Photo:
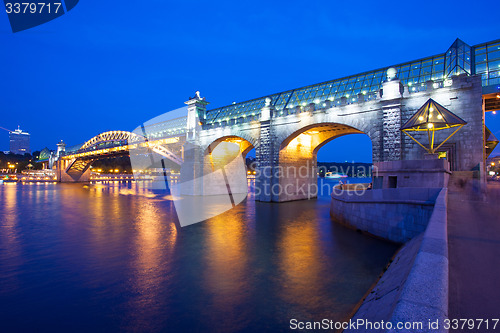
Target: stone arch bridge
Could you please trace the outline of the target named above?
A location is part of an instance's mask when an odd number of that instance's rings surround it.
[[[177,118],[145,124],[133,133],[117,131],[100,134],[75,150],[70,150],[60,156],[57,169],[59,181],[84,181],[89,179],[89,165],[97,158],[128,153],[130,148],[144,148],[145,154],[174,165],[182,164],[181,178],[200,179],[210,171],[208,159],[222,142],[237,143],[244,157],[254,147],[257,161],[256,200],[277,202],[302,199],[311,196],[300,189],[317,182],[316,154],[322,146],[340,136],[363,132],[371,139],[373,163],[389,161],[424,159],[425,151],[400,131],[402,125],[428,100],[432,99],[466,121],[466,125],[440,148],[450,163],[452,171],[473,172],[484,180],[485,159],[498,142],[484,124],[484,112],[500,110],[500,70],[496,65],[500,58],[500,40],[470,46],[458,39],[444,53],[396,65],[263,97],[207,111],[208,102],[197,94],[186,102],[185,114]],[[193,188],[186,191],[195,195],[205,193],[202,184],[194,182]],[[436,141],[444,140],[449,133],[437,133]],[[425,143],[428,138],[416,134],[415,139]],[[273,192],[273,188],[287,188],[287,192],[279,191]],[[286,172],[301,168],[302,174]]]
[[[221,121],[209,121],[212,111],[206,111],[207,101],[198,94],[187,102],[187,117],[173,119],[178,124],[186,124],[180,129],[171,130],[169,126],[160,124],[161,130],[146,129],[145,135],[121,131],[105,132],[89,140],[76,151],[69,151],[58,160],[58,176],[60,181],[89,181],[89,167],[94,160],[105,157],[128,154],[130,149],[141,145],[150,152],[178,165],[183,163],[185,145],[190,144],[193,148],[190,153],[196,155],[187,173],[191,179],[199,178],[209,172],[207,159],[221,142],[232,142],[239,145],[243,157],[255,147],[257,161],[256,200],[277,202],[304,199],[310,196],[304,189],[317,182],[316,154],[322,146],[338,137],[351,134],[364,133],[371,139],[373,162],[422,159],[425,151],[399,131],[401,127],[430,97],[469,123],[441,149],[447,152],[455,170],[471,170],[477,167],[484,169],[484,134],[483,110],[480,77],[463,75],[451,77],[445,87],[444,82],[428,84],[425,88],[413,93],[397,79],[384,82],[380,91],[372,97],[361,95],[354,101],[342,100],[337,104],[329,100],[290,107],[280,111],[273,104],[272,98],[268,97],[255,115],[225,119]],[[192,189],[192,194],[203,194],[203,188]]]

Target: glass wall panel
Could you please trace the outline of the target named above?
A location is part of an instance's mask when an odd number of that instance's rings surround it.
[[[410,85],[410,92],[417,92],[426,89],[426,80],[440,81],[448,76],[463,73],[472,73],[472,58],[475,62],[475,73],[480,74],[484,85],[497,84],[500,79],[500,42],[496,41],[479,45],[472,48],[462,41],[457,39],[445,54],[441,54],[431,57],[393,66],[397,69],[397,74],[402,83]],[[389,67],[334,80],[328,82],[271,95],[272,101],[277,110],[282,110],[286,107],[290,108],[300,105],[321,102],[327,99],[334,100],[334,105],[339,105],[341,97],[349,97],[349,102],[356,102],[358,93],[366,93],[368,99],[373,98],[379,90],[386,76],[386,71]],[[257,99],[223,107],[207,111],[206,123],[218,122],[245,116],[246,121],[253,119],[258,119],[258,115],[265,102],[265,97]]]

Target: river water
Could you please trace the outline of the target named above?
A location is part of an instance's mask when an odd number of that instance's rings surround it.
[[[71,332],[78,331],[96,331],[235,332],[289,331],[289,321],[294,318],[303,321],[329,319],[338,321],[346,318],[376,279],[397,249],[395,245],[363,235],[332,222],[329,215],[329,199],[326,195],[314,200],[274,204],[255,202],[250,194],[246,201],[231,210],[204,222],[177,229],[175,222],[176,216],[172,201],[162,196],[136,189],[136,183],[114,183],[106,184],[0,184],[0,332],[21,331]]]

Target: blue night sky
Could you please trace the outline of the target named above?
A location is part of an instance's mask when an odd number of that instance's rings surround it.
[[[167,111],[178,108],[197,90],[211,102],[211,108],[266,95],[444,52],[457,37],[472,45],[500,38],[500,20],[483,17],[480,11],[499,12],[500,1],[455,1],[399,1],[387,6],[384,2],[290,1],[285,2],[255,1],[250,2],[226,1],[197,3],[184,1],[100,1],[82,0],[75,8],[58,19],[29,30],[12,34],[5,11],[0,14],[0,113],[0,126],[10,129],[20,127],[32,134],[32,150],[39,150],[47,146],[52,149],[61,138],[69,145],[81,143],[106,130],[132,130],[139,124]],[[371,147],[369,139],[362,135],[350,135],[333,141],[320,150],[319,160],[371,161]],[[491,130],[500,138],[500,115],[487,114],[486,121]],[[0,131],[0,150],[8,150],[8,132]]]

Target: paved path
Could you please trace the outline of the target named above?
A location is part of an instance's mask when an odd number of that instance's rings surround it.
[[[473,195],[473,191],[449,193],[448,216],[449,260],[449,318],[480,319],[500,318],[500,183],[496,184],[489,183],[488,192],[484,200],[478,195]],[[466,332],[500,332],[500,322],[495,331],[476,330]],[[449,332],[461,332],[461,330],[454,331]]]

